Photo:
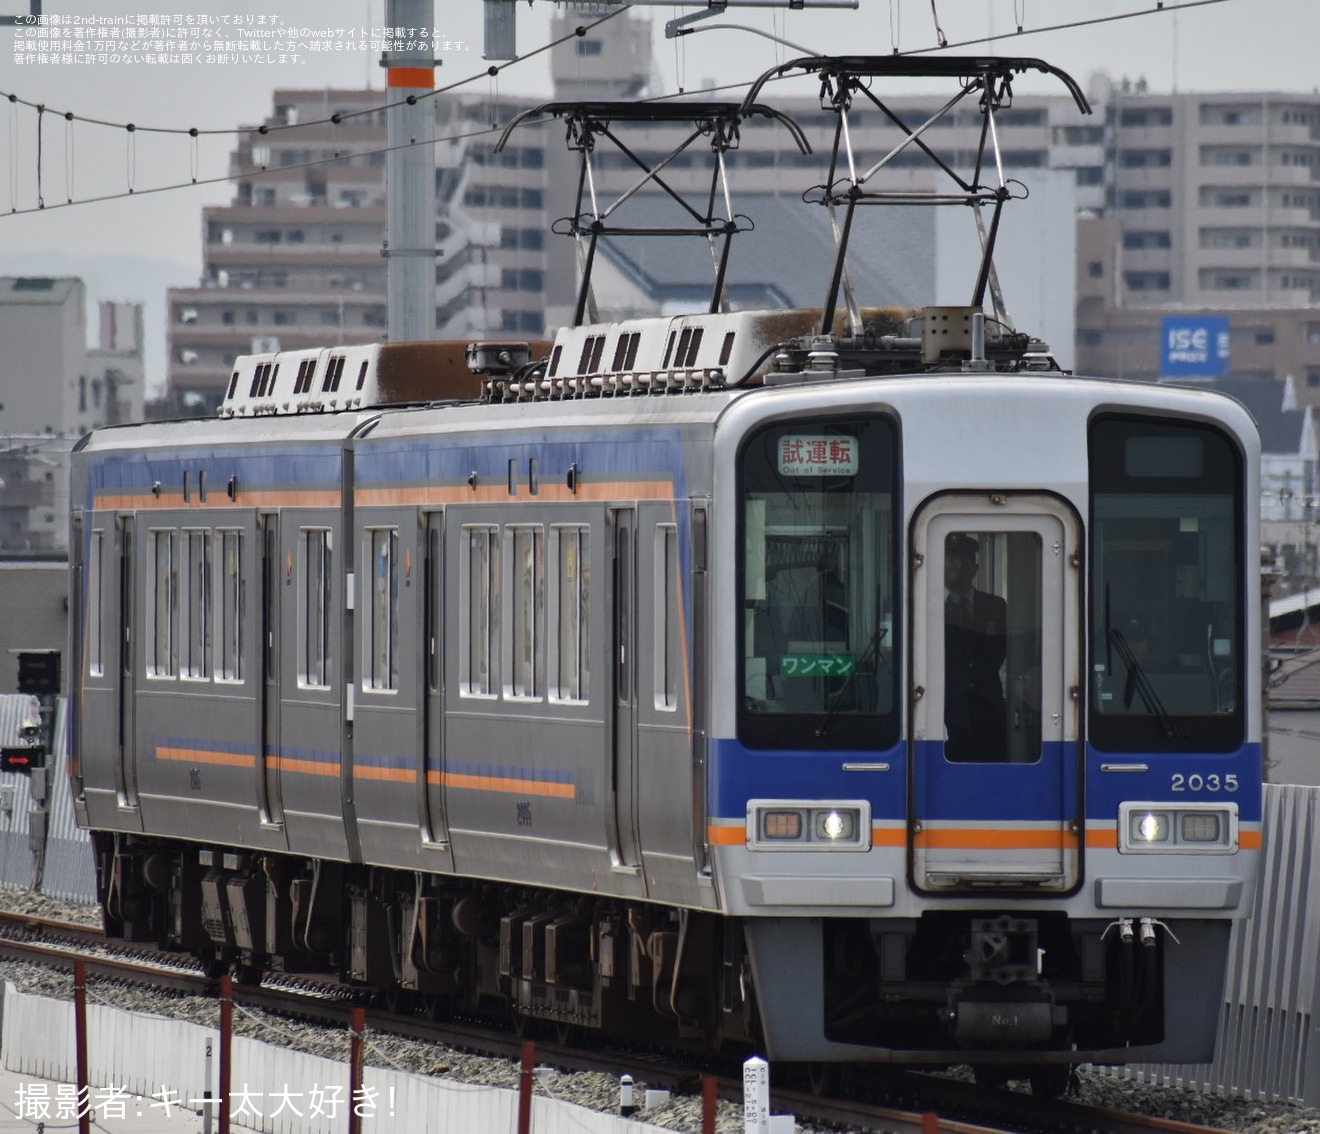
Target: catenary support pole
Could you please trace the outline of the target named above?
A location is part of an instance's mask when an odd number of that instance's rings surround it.
[[[220,979],[220,1039],[218,1096],[219,1134],[230,1134],[230,1108],[232,1067],[231,1062],[231,1052],[233,1017],[233,989],[232,976],[226,972]]]
[[[75,1017],[77,1096],[79,1100],[79,1134],[90,1134],[91,1118],[88,1053],[86,964],[84,960],[75,960]]]
[[[528,1041],[522,1044],[517,1134],[530,1134],[531,1126],[532,1100],[534,1085],[535,1043]]]
[[[357,1007],[352,1012],[351,1023],[350,1078],[350,1105],[348,1121],[349,1134],[362,1134],[362,1123],[361,1116],[358,1112],[358,1102],[362,1098],[363,1076],[363,1038],[365,1030],[365,1008]]]

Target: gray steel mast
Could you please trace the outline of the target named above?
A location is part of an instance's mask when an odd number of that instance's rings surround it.
[[[436,336],[434,265],[435,257],[434,105],[430,93],[434,88],[434,68],[438,65],[430,38],[420,41],[426,48],[400,49],[390,44],[380,60],[387,73],[387,95],[391,104],[386,112],[388,150],[386,168],[387,229],[386,234],[388,337],[391,342],[433,340]],[[386,29],[434,28],[433,0],[386,0]]]

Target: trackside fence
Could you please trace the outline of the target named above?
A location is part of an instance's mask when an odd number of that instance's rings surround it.
[[[470,1084],[367,1065],[358,1099],[349,1098],[349,1063],[290,1050],[275,1037],[271,1043],[237,1035],[232,1040],[230,1123],[268,1134],[347,1134],[349,1108],[358,1105],[363,1134],[404,1130],[414,1134],[517,1129],[518,1090]],[[99,1125],[114,1129],[112,1106],[122,1111],[128,1096],[138,1096],[165,1113],[198,1112],[219,1086],[207,1073],[206,1051],[219,1051],[219,1030],[188,1022],[134,1013],[103,1004],[88,1003],[89,1100]],[[58,1083],[76,1082],[74,1004],[20,992],[5,984],[0,1037],[5,1069]],[[658,1126],[584,1108],[546,1095],[540,1087],[532,1098],[531,1129],[538,1134],[664,1134]]]
[[[1234,928],[1214,1063],[1190,1065],[1159,1064],[1107,1069],[1114,1076],[1253,1100],[1293,1102],[1320,1107],[1320,1044],[1312,1038],[1317,1009],[1317,959],[1320,955],[1320,869],[1316,859],[1320,787],[1266,784],[1264,792],[1262,867],[1251,917]]]

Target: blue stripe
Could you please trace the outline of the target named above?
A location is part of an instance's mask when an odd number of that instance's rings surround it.
[[[869,800],[874,820],[904,821],[907,813],[907,750],[904,744],[887,751],[792,750],[782,751],[750,750],[734,739],[712,740],[710,747],[710,810],[713,818],[744,820],[747,801],[752,798]],[[844,763],[889,763],[889,772],[844,772]]]
[[[483,480],[502,483],[508,478],[508,460],[515,460],[520,477],[526,477],[528,460],[537,459],[540,476],[557,480],[575,463],[586,480],[620,477],[674,482],[677,497],[685,496],[684,443],[679,430],[610,430],[606,433],[557,436],[553,439],[516,433],[504,435],[493,421],[490,432],[475,443],[471,435],[452,436],[439,432],[430,436],[374,443],[368,439],[357,445],[355,472],[357,486],[362,489],[392,488],[418,484],[462,484],[473,471]]]
[[[238,475],[241,489],[284,487],[305,490],[312,488],[335,490],[340,486],[341,462],[338,443],[288,445],[284,449],[235,447],[137,451],[93,456],[88,468],[89,489],[92,494],[148,491],[157,480],[170,491],[181,491],[184,471],[194,474],[203,465],[208,475],[208,493],[224,493],[224,477]]]
[[[1237,804],[1241,822],[1260,822],[1263,812],[1263,777],[1261,744],[1249,743],[1230,753],[1120,753],[1099,752],[1088,745],[1086,755],[1088,782],[1087,819],[1112,820],[1117,816],[1119,803],[1131,800],[1156,802],[1195,803],[1225,802]],[[1146,764],[1147,772],[1101,772],[1101,764]],[[1228,791],[1228,776],[1237,776],[1237,789]],[[1181,790],[1175,790],[1175,776],[1181,776]],[[1218,787],[1212,791],[1210,785],[1217,782]]]
[[[888,751],[752,751],[733,739],[710,742],[710,808],[713,819],[744,819],[749,798],[818,799],[869,799],[875,820],[907,821],[908,763],[906,742]],[[924,818],[940,820],[1027,822],[1070,818],[1078,796],[1076,745],[1048,744],[1043,762],[1032,764],[949,763],[942,756],[942,742],[921,742],[917,747],[922,795],[939,803],[918,808]],[[1259,822],[1262,814],[1261,745],[1247,744],[1230,754],[1101,753],[1087,746],[1085,812],[1088,820],[1114,821],[1121,803],[1130,800],[1184,802],[1229,802],[1237,804],[1242,822]],[[844,772],[844,763],[889,763],[889,772]],[[1100,764],[1147,764],[1148,772],[1100,772]],[[1237,776],[1237,790],[1227,790],[1228,776]],[[1175,790],[1175,776],[1181,776],[1182,790]]]

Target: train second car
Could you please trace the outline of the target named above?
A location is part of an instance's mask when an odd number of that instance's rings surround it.
[[[1243,407],[1211,391],[1082,378],[1059,371],[1041,344],[969,308],[832,310],[709,313],[564,327],[546,353],[489,341],[467,352],[482,380],[457,381],[444,348],[387,345],[240,358],[218,419],[105,428],[86,437],[73,456],[73,795],[94,843],[107,930],[190,952],[253,981],[269,970],[329,972],[391,1000],[415,996],[436,1013],[462,1011],[751,1051],[806,1064],[951,1064],[1050,1074],[1075,1063],[1211,1059],[1233,923],[1250,911],[1261,833],[1257,435]],[[985,83],[1020,61],[969,60]],[[849,74],[887,64],[850,58]]]

